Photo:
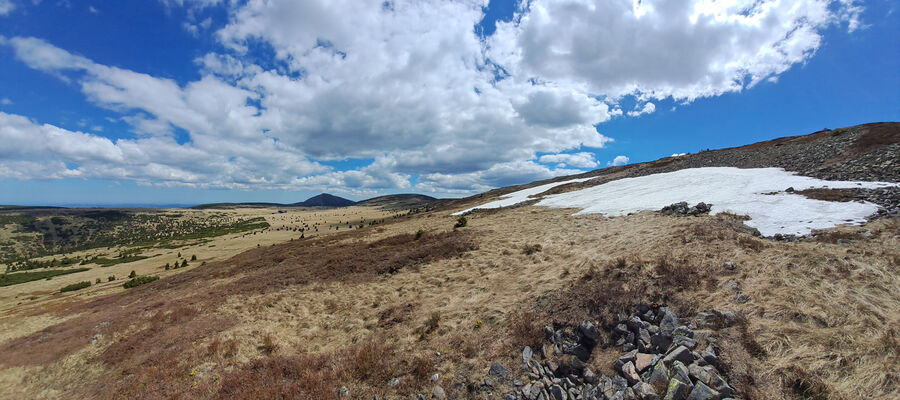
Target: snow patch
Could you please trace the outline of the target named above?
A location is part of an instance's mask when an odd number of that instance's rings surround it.
[[[810,199],[801,195],[782,192],[789,187],[799,190],[814,188],[882,188],[900,185],[896,183],[843,181],[828,181],[796,175],[779,168],[742,169],[729,167],[710,167],[689,169],[634,178],[626,178],[576,191],[546,196],[536,205],[554,208],[581,208],[575,215],[599,213],[608,216],[619,216],[646,210],[658,210],[675,202],[685,201],[692,205],[701,202],[712,203],[711,215],[726,212],[750,217],[746,224],[757,229],[766,237],[777,233],[803,235],[809,234],[813,229],[823,229],[842,224],[859,224],[865,222],[865,218],[878,210],[878,205],[866,202],[832,202]],[[489,208],[502,207],[513,199],[496,201],[474,208]],[[530,189],[529,195],[538,194],[549,189],[543,186]],[[519,202],[524,201],[518,194],[525,191],[509,194]]]
[[[547,184],[534,187],[514,192],[500,196],[500,200],[494,201],[451,214],[454,216],[462,215],[477,209],[489,209],[506,207],[518,204],[532,199],[531,197],[542,193],[555,187],[571,183],[583,182],[594,178],[590,177],[588,178],[581,178]]]

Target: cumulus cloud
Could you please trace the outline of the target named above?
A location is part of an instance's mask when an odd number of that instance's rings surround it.
[[[11,1],[13,0],[0,0],[0,18],[9,14],[15,9],[15,4]]]
[[[592,153],[584,152],[578,152],[580,153],[568,154],[552,154],[544,155],[539,158],[539,162],[550,164],[554,163],[561,164],[576,168],[596,168],[599,164]]]
[[[1,99],[0,100],[0,105],[10,105],[14,103],[8,98],[3,98]]]
[[[635,110],[628,112],[628,115],[634,117],[655,112],[656,108],[654,103],[648,102],[643,105],[644,106],[639,109],[636,108]]]
[[[630,160],[628,156],[623,155],[619,155],[614,158],[611,162],[608,162],[608,165],[613,166],[618,166],[627,164]]]
[[[512,20],[498,23],[496,33],[484,39],[472,28],[483,19],[486,0],[361,2],[350,0],[251,0],[242,2],[215,0],[162,0],[167,6],[188,8],[184,29],[196,35],[213,35],[221,49],[195,59],[201,78],[184,83],[118,67],[102,65],[35,37],[0,38],[0,45],[12,47],[17,59],[29,66],[75,84],[90,102],[118,113],[131,126],[136,138],[94,145],[109,151],[130,151],[137,157],[115,162],[105,175],[88,160],[78,161],[81,176],[115,176],[149,182],[224,187],[319,187],[355,190],[406,189],[465,192],[561,175],[598,166],[592,155],[579,149],[604,147],[612,140],[598,132],[597,125],[614,118],[633,117],[656,111],[652,100],[670,98],[685,103],[697,98],[744,90],[763,80],[773,78],[813,55],[822,41],[821,30],[836,23],[846,23],[849,30],[856,29],[861,8],[855,0],[739,1],[683,0],[632,1],[538,0],[524,2]],[[331,171],[316,161],[369,157],[373,164],[351,171]],[[65,176],[62,169],[54,175],[25,164],[6,164],[7,176]],[[196,17],[207,7],[226,7],[228,18],[223,24]],[[38,147],[31,156],[70,163],[69,155]],[[640,107],[623,114],[617,101],[631,95]],[[173,134],[186,131],[189,142],[178,145]],[[627,163],[627,157],[620,156],[613,163]],[[47,136],[52,141],[71,136]]]
[[[820,29],[837,22],[847,22],[849,30],[856,29],[861,8],[854,0],[831,1],[827,0],[768,1],[742,0],[723,2],[708,0],[609,1],[599,2],[584,0],[537,0],[532,2],[512,21],[498,23],[496,32],[488,41],[490,57],[512,75],[583,88],[586,92],[616,97],[636,95],[646,98],[689,100],[737,91],[780,73],[812,56],[821,43]]]

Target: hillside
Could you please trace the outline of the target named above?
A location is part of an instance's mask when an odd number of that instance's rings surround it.
[[[234,257],[194,267],[130,289],[100,294],[23,290],[0,318],[0,398],[250,398],[354,398],[405,399],[417,397],[493,399],[660,398],[669,391],[684,398],[795,399],[900,399],[897,373],[900,317],[900,221],[897,217],[898,123],[864,125],[607,169],[491,191],[356,229],[322,231],[317,237],[251,247]],[[747,209],[749,217],[716,209],[739,199],[794,214],[806,200],[835,211],[861,206],[880,213],[850,220],[829,218],[826,227],[811,227],[809,235],[765,238],[765,227],[752,226],[759,207]],[[342,209],[336,209],[320,226],[346,225]],[[691,183],[737,189],[676,192]],[[632,202],[614,188],[643,192]],[[388,198],[369,203],[369,207],[415,198]],[[813,178],[862,182],[823,184]],[[714,194],[711,208],[694,203]],[[658,199],[691,203],[658,206]],[[575,214],[602,205],[605,212]],[[805,221],[834,215],[815,212]],[[626,204],[599,204],[618,197]],[[628,211],[610,214],[609,206]],[[487,208],[492,201],[507,207]]]
[[[326,193],[322,193],[322,194],[314,196],[302,202],[290,204],[293,206],[310,207],[344,207],[354,205],[354,201],[343,198]]]
[[[418,194],[395,194],[393,195],[385,195],[372,198],[358,202],[357,205],[362,206],[367,206],[380,207],[390,209],[399,209],[419,207],[440,202],[440,200],[430,196]]]

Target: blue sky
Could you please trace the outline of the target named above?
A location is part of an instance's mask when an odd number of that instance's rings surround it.
[[[161,0],[157,2],[0,0],[0,204],[190,204],[231,201],[295,202],[324,191],[355,199],[389,193],[416,192],[442,197],[463,196],[496,187],[580,172],[618,163],[647,161],[678,153],[733,146],[823,129],[900,118],[900,19],[896,3],[885,1],[737,1],[731,8],[704,1],[591,1],[533,0],[527,8],[514,1],[394,1],[390,2]]]

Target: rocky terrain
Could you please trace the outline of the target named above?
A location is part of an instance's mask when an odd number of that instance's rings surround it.
[[[276,230],[300,216],[266,211],[274,232],[292,235],[281,243],[252,241],[239,255],[169,272],[153,267],[161,278],[126,290],[115,280],[107,292],[59,292],[57,281],[74,274],[15,285],[0,318],[0,398],[185,399],[241,398],[252,399],[679,399],[900,399],[900,313],[900,223],[890,207],[861,226],[836,226],[793,240],[771,240],[744,224],[746,217],[725,213],[711,215],[709,203],[684,202],[614,217],[525,205],[472,212],[462,220],[452,214],[539,182],[397,213],[379,224],[329,230],[299,240],[294,231]],[[857,127],[595,171],[582,176],[602,178],[553,188],[551,192],[563,192],[615,179],[697,166],[725,165],[787,168],[793,151],[797,169],[849,179],[891,180],[897,160],[896,143],[882,124]],[[815,189],[796,191],[810,198],[845,201],[882,196],[881,205],[895,201],[891,190]],[[346,226],[342,208],[323,218]]]

